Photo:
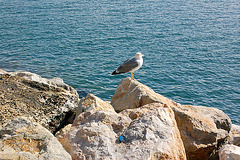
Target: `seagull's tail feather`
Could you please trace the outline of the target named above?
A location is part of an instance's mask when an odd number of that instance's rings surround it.
[[[122,74],[120,73],[115,70],[115,71],[111,73],[111,75]]]

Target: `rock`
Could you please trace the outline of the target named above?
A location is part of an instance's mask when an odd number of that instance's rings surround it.
[[[132,121],[126,130],[122,134],[124,138],[124,143],[130,145],[130,150],[128,150],[128,156],[126,153],[126,156],[129,160],[132,157],[139,157],[135,159],[175,159],[177,160],[186,159],[185,151],[176,122],[174,117],[174,113],[169,106],[158,103],[151,103],[135,109],[128,109],[119,113],[128,116],[132,119]],[[130,154],[129,152],[134,152]]]
[[[132,78],[127,77],[120,82],[115,93],[112,98],[111,103],[114,108],[117,112],[119,112],[125,109],[131,109],[140,107],[146,104],[155,103],[159,103],[166,104],[170,106],[175,105],[172,101],[165,97],[161,95],[156,93],[150,88],[135,80],[130,79]]]
[[[71,129],[72,125],[73,124],[69,124],[67,125],[56,133],[55,135],[58,139],[59,136],[61,139],[62,135],[63,135],[67,134],[70,129]]]
[[[91,110],[80,113],[73,123],[71,128],[63,137],[60,141],[68,152],[71,154],[73,159],[130,159],[128,160],[137,159],[141,160],[152,159],[168,159],[185,160],[186,158],[184,148],[176,123],[172,109],[166,105],[163,105],[158,103],[154,103],[135,109],[128,109],[118,114],[116,112],[100,110]]]
[[[226,145],[225,145],[220,149],[219,158],[220,156],[220,160],[240,160],[240,147],[230,144]]]
[[[67,141],[67,139],[65,137],[66,133],[67,135],[70,130],[71,130],[72,124],[69,124],[67,125],[56,133],[55,136],[61,144],[65,144],[65,147],[63,147],[67,150],[65,151],[70,151],[70,148],[67,147],[69,147],[68,143],[69,145],[69,141]]]
[[[240,146],[240,126],[233,124],[232,125],[231,131],[232,133],[232,140],[234,145],[239,146]]]
[[[232,134],[232,140],[233,144],[240,147],[240,126],[233,124],[232,125],[232,130],[231,128]]]
[[[0,159],[8,159],[17,160],[21,159],[32,160],[46,159],[57,160],[70,160],[71,156],[67,153],[57,139],[45,128],[38,123],[32,122],[25,118],[21,117],[16,118],[5,124],[3,126],[0,130]]]
[[[7,72],[1,69],[0,70],[0,76],[2,74],[6,74]]]
[[[116,111],[121,111],[130,108],[137,108],[142,106],[146,104],[156,103],[160,103],[169,106],[173,109],[177,123],[185,148],[188,159],[214,159],[218,159],[218,151],[221,145],[228,143],[230,139],[229,134],[231,127],[231,121],[228,116],[218,109],[205,107],[195,106],[183,106],[163,96],[156,93],[150,88],[136,81],[129,78],[125,78],[120,82],[114,95],[112,99],[111,103]],[[132,114],[132,117],[136,117],[138,114]]]
[[[0,76],[0,117],[1,125],[8,120],[12,119],[17,116],[33,117],[34,121],[39,123],[50,130],[53,134],[57,131],[72,120],[75,108],[78,106],[79,100],[77,92],[70,86],[64,83],[62,79],[58,78],[49,79],[43,78],[36,74],[28,72],[13,72],[1,75]]]
[[[123,129],[127,127],[131,121],[127,116],[121,116],[114,112],[108,111],[90,110],[82,113],[75,119],[70,131],[59,140],[67,151],[70,153],[73,159],[99,159],[102,157],[109,159],[106,157],[111,157],[117,159],[114,157],[115,152],[114,146],[118,137],[117,133],[123,132]]]
[[[220,146],[226,143],[230,140],[229,134],[231,127],[231,121],[229,117],[220,110],[214,108],[198,106],[182,105],[177,106],[179,107],[172,107],[174,111],[176,120],[178,125],[185,148],[187,156],[187,159],[195,160],[200,159],[218,159],[218,150]]]
[[[115,110],[113,108],[110,103],[104,101],[97,97],[92,94],[88,93],[86,97],[82,98],[79,104],[79,106],[80,107],[76,108],[76,116],[77,116],[81,113],[87,111],[89,111],[93,109],[98,110],[102,110],[115,112]]]

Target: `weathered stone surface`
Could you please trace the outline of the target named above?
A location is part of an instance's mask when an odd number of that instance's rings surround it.
[[[116,159],[115,155],[114,146],[116,142],[118,137],[117,133],[123,132],[123,130],[128,126],[131,121],[128,117],[125,116],[123,117],[114,112],[109,111],[89,110],[91,111],[81,113],[75,120],[69,132],[63,138],[59,140],[67,151],[71,154],[73,159],[88,159],[92,158],[95,159],[99,159],[105,157],[104,159],[110,159],[107,157],[115,158]]]
[[[151,103],[135,109],[128,109],[119,113],[125,115],[131,118],[132,120],[131,124],[128,127],[123,133],[124,141],[126,144],[130,143],[130,148],[129,152],[133,151],[133,154],[128,156],[128,155],[125,156],[129,158],[137,156],[139,157],[135,159],[175,159],[177,160],[186,159],[185,151],[176,122],[174,117],[174,113],[168,105],[164,105],[159,103]],[[140,146],[135,146],[136,143]]]
[[[240,126],[233,124],[232,125],[231,131],[232,133],[232,140],[234,145],[239,146],[240,146]]]
[[[146,104],[153,103],[159,103],[166,104],[170,106],[175,105],[172,100],[170,100],[167,98],[161,95],[156,93],[150,88],[135,80],[130,79],[132,78],[127,77],[120,82],[115,93],[112,98],[111,103],[114,108],[117,112],[119,112],[125,109],[131,109],[140,107]]]
[[[115,112],[115,111],[111,105],[111,104],[102,100],[94,95],[89,93],[86,97],[82,98],[79,104],[79,106],[80,107],[76,108],[76,116],[77,116],[81,113],[87,111],[89,111],[93,109],[95,110],[99,110],[110,111]]]
[[[46,159],[57,160],[70,160],[71,157],[65,150],[56,138],[45,128],[36,122],[32,122],[23,117],[19,117],[12,120],[4,125],[0,130],[0,159],[25,160],[42,160]]]
[[[12,119],[17,116],[33,117],[34,121],[38,122],[48,129],[53,133],[55,132],[65,124],[73,114],[75,108],[78,106],[79,100],[77,92],[70,86],[65,84],[62,79],[58,78],[48,79],[43,78],[36,74],[28,72],[13,72],[0,75],[0,117],[1,125],[8,120]]]
[[[155,102],[167,105],[171,107],[174,111],[178,127],[180,131],[181,135],[185,148],[188,159],[217,159],[219,147],[229,141],[229,133],[231,126],[231,121],[228,116],[221,111],[217,109],[213,108],[196,106],[182,106],[171,100],[156,93],[148,87],[136,81],[129,78],[125,78],[120,82],[118,87],[112,99],[111,103],[116,111],[121,111],[128,108],[137,108],[147,104],[155,103]],[[138,116],[133,114],[132,116]]]
[[[147,105],[140,108],[126,110],[118,114],[111,111],[106,111],[92,110],[81,113],[75,120],[70,130],[60,140],[67,151],[72,155],[73,159],[111,159],[115,160],[122,159],[136,160],[157,159],[166,159],[164,160],[172,159],[181,160],[186,159],[186,157],[183,144],[181,140],[172,109],[165,105],[156,103]]]
[[[234,145],[228,144],[229,145],[225,145],[220,149],[219,158],[220,156],[220,160],[240,160],[240,147]]]
[[[65,147],[66,151],[70,151],[70,148],[68,147],[70,147],[68,139],[65,138],[65,134],[66,136],[71,129],[72,125],[73,124],[69,124],[67,125],[56,133],[55,136],[61,144],[65,144],[64,149]]]
[[[174,112],[175,116],[181,135],[185,148],[187,154],[187,158],[192,160],[203,159],[218,159],[218,150],[220,146],[224,144],[230,140],[229,134],[231,127],[231,121],[229,117],[220,110],[214,108],[198,106],[182,105],[178,105],[178,107],[173,107]]]

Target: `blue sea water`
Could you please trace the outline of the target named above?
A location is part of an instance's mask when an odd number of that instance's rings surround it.
[[[232,120],[236,124],[240,124],[240,14],[240,4],[239,0],[148,0],[18,0],[0,0],[0,67],[6,71],[25,70],[36,73],[46,78],[61,77],[64,81],[77,89],[81,89],[94,94],[105,100],[110,100],[119,82],[129,74],[110,76],[111,72],[115,70],[117,66],[128,58],[134,56],[136,52],[140,51],[145,55],[143,67],[135,72],[135,79],[151,87],[154,91],[174,100],[179,103],[213,107],[223,110]]]

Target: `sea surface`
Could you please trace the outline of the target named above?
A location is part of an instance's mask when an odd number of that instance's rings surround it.
[[[142,83],[150,87],[156,92],[182,104],[201,105],[221,109],[231,118],[233,123],[240,125],[240,0],[108,0],[0,0],[0,68],[9,71],[24,70],[36,73],[46,78],[61,77],[68,84],[79,90],[95,94],[104,100],[111,100],[119,82],[130,74],[112,76],[109,74],[115,70],[117,66],[140,51],[145,55],[142,68],[135,72],[135,78]]]

